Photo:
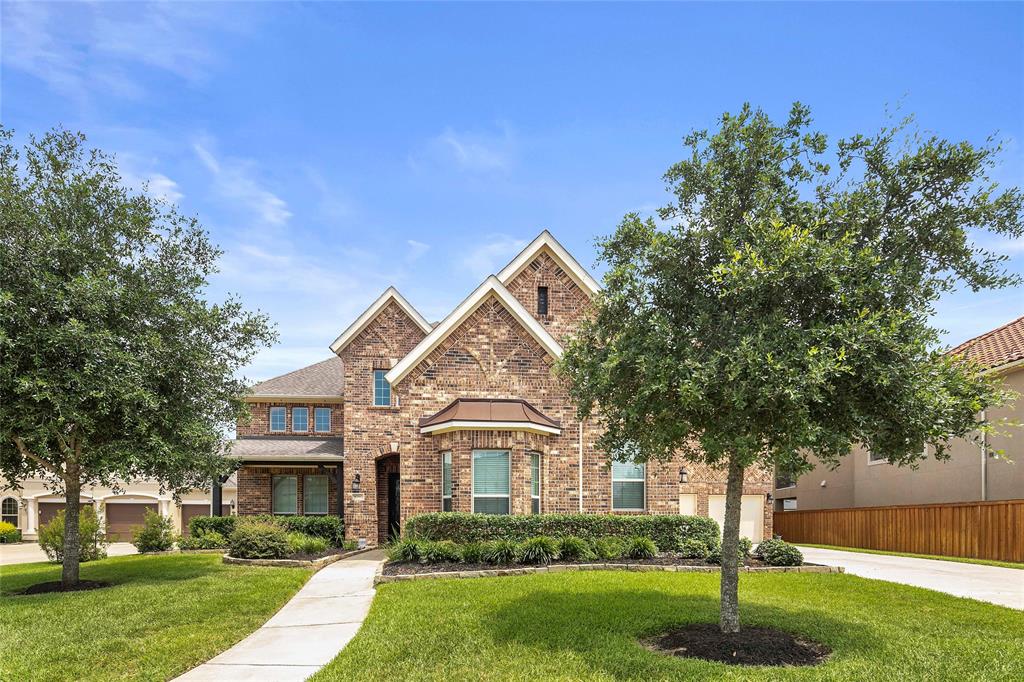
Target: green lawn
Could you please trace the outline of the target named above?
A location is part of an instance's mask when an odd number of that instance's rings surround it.
[[[316,682],[346,679],[516,680],[713,679],[774,680],[1024,680],[1024,613],[916,588],[840,574],[746,574],[741,576],[741,610],[743,623],[779,627],[824,642],[835,651],[829,662],[814,668],[739,668],[701,661],[674,659],[647,651],[636,643],[637,637],[674,625],[698,621],[717,622],[718,575],[708,574],[607,572],[577,572],[497,578],[411,581],[382,585],[359,634],[333,662],[312,679]]]
[[[203,554],[116,557],[82,565],[81,578],[114,583],[111,587],[78,593],[10,596],[33,583],[59,579],[59,566],[38,563],[0,567],[0,634],[0,680],[167,680],[216,655],[258,628],[303,585],[311,573],[305,569],[244,567],[224,565],[219,555]]]
[[[890,551],[825,545],[804,543],[799,543],[804,546],[831,550],[906,557],[937,560],[984,565],[1024,570],[1024,563],[1019,563],[1002,561],[971,558],[918,554]]]

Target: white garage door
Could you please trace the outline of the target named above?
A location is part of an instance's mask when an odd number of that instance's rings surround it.
[[[680,515],[696,515],[696,494],[680,494]]]
[[[741,502],[740,536],[749,538],[756,543],[763,539],[764,495],[743,495]],[[725,495],[710,495],[709,500],[709,516],[717,522],[721,528],[724,523],[726,499]]]

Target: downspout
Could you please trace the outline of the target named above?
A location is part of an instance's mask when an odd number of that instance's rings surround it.
[[[987,501],[987,466],[988,454],[987,431],[983,431],[981,445],[981,501]],[[986,412],[984,409],[981,414],[983,422],[986,422]]]
[[[583,513],[584,509],[583,500],[583,479],[584,459],[583,436],[584,426],[585,420],[580,420],[578,432],[578,466],[579,472],[578,489],[579,493],[578,498],[578,507],[579,513]]]

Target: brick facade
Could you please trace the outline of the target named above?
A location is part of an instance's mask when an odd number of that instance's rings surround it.
[[[303,495],[304,477],[308,475],[326,475],[328,479],[328,515],[337,515],[337,491],[335,483],[335,465],[327,465],[321,470],[315,466],[293,467],[246,465],[237,472],[237,484],[238,488],[237,499],[238,511],[239,515],[268,514],[272,513],[272,480],[275,475],[294,475],[297,479],[297,514],[301,515],[305,513],[303,507]]]
[[[600,432],[590,423],[580,423],[563,384],[551,372],[554,360],[493,293],[391,389],[392,405],[382,408],[373,406],[373,369],[391,369],[425,337],[425,333],[393,299],[339,352],[344,372],[344,403],[335,407],[331,435],[344,435],[344,507],[347,536],[376,544],[387,538],[387,473],[396,470],[400,473],[401,522],[416,514],[441,510],[442,471],[441,452],[452,452],[452,510],[472,511],[472,454],[474,449],[506,449],[510,451],[510,511],[519,514],[531,512],[530,452],[541,454],[541,511],[549,513],[612,513],[612,481],[606,457],[595,445]],[[541,251],[507,284],[507,290],[558,340],[571,332],[589,309],[590,298],[547,251]],[[457,398],[523,399],[562,425],[560,435],[542,435],[521,431],[464,430],[432,435],[419,433],[418,419],[438,412]],[[711,496],[725,494],[725,472],[681,461],[649,463],[646,470],[646,513],[680,513],[681,495],[695,495],[695,513],[707,516]],[[239,513],[269,512],[270,476],[285,469],[245,466],[239,474]],[[772,472],[754,469],[747,472],[744,494],[765,495],[772,491]],[[254,403],[252,424],[238,430],[241,436],[268,435],[268,403]],[[548,288],[548,313],[542,316],[537,310],[537,289],[540,285]],[[771,505],[763,504],[764,536],[771,535]],[[680,484],[680,467],[688,468],[689,483]],[[331,506],[336,509],[334,482],[331,478]],[[359,491],[352,490],[355,475],[360,475]]]

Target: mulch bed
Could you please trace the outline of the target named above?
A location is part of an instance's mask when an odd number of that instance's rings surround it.
[[[382,575],[408,575],[429,573],[492,570],[510,568],[520,568],[534,566],[530,564],[507,564],[499,565],[475,563],[441,563],[431,564],[386,562],[382,571]],[[591,563],[647,565],[664,565],[697,566],[717,568],[718,564],[709,564],[703,560],[681,558],[670,554],[663,554],[650,559],[616,559],[610,560],[596,559],[584,561],[555,561],[546,565],[567,565]],[[755,558],[749,558],[743,564],[748,567],[763,567],[769,565]]]
[[[734,665],[791,666],[811,666],[821,663],[831,654],[831,650],[822,644],[802,639],[788,632],[762,627],[742,627],[739,633],[723,633],[717,624],[699,623],[671,630],[644,641],[644,645],[654,651],[674,656],[700,659]]]
[[[29,587],[22,591],[21,594],[28,595],[65,592],[84,591],[109,587],[111,583],[103,581],[81,580],[77,584],[69,588],[65,588],[61,581],[52,581],[36,584]]]

